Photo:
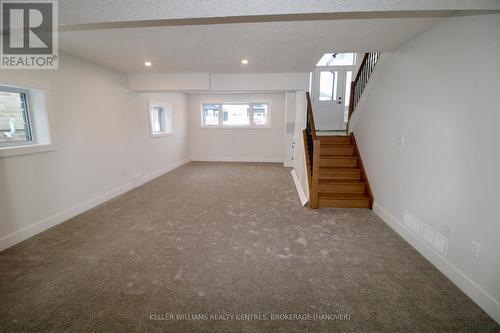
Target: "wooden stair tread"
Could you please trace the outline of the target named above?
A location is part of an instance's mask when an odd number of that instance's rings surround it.
[[[346,148],[350,148],[354,146],[352,144],[340,143],[321,143],[321,147],[331,147]]]
[[[327,166],[321,166],[320,164],[320,171],[324,170],[325,171],[346,171],[361,170],[361,168],[357,167],[345,167]]]
[[[321,144],[336,143],[351,143],[351,139],[350,136],[342,136],[336,135],[338,136],[318,136],[319,141],[320,139]]]
[[[325,145],[321,144],[320,149],[320,158],[326,156],[354,156],[354,146],[349,144],[327,144]]]
[[[362,180],[356,179],[320,179],[319,182],[321,184],[325,184],[325,185],[329,184],[333,185],[344,184],[364,184],[366,183]]]
[[[356,156],[348,155],[342,156],[344,155],[322,155],[321,157],[320,155],[320,160],[325,159],[325,160],[338,159],[355,159],[359,158]]]
[[[359,163],[358,161],[359,161],[357,156],[347,155],[321,155],[319,160],[320,166],[327,167],[341,167],[348,168],[357,167]]]
[[[320,198],[343,199],[348,199],[353,200],[360,199],[364,200],[367,199],[369,200],[370,198],[368,194],[344,193],[321,193],[319,194]]]

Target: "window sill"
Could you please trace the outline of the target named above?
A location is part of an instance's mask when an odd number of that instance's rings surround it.
[[[172,135],[172,132],[165,132],[167,133],[161,133],[151,134],[149,135],[153,138],[161,137],[170,136]]]
[[[34,145],[15,146],[9,147],[4,147],[0,148],[0,158],[5,158],[7,157],[23,155],[39,153],[57,150],[57,146],[53,144],[36,144]]]
[[[202,130],[271,130],[270,126],[255,127],[245,126],[200,126],[201,131]]]

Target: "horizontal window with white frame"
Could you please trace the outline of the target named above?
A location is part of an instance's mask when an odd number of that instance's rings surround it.
[[[201,109],[201,126],[204,128],[230,127],[237,128],[270,128],[269,113],[269,103],[203,103]]]
[[[0,86],[0,147],[7,147],[31,144],[33,141],[33,133],[31,125],[31,117],[30,110],[28,106],[28,91],[18,88]]]

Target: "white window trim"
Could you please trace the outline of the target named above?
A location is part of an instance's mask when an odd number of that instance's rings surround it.
[[[207,100],[207,101],[200,102],[199,109],[199,128],[203,130],[272,130],[271,121],[271,101],[267,100],[233,101]],[[261,126],[255,125],[250,122],[250,125],[205,125],[204,121],[203,104],[268,104],[267,117],[267,122],[265,126]],[[218,117],[224,117],[221,113]]]
[[[316,65],[315,68],[331,68],[333,67],[341,69],[346,68],[352,67],[356,67],[358,59],[358,54],[355,52],[353,52],[354,55],[353,60],[353,65]]]
[[[147,111],[148,113],[149,130],[151,139],[152,138],[157,138],[162,137],[169,136],[173,135],[173,109],[171,104],[150,100],[152,101],[148,101]],[[153,124],[152,126],[153,121],[152,117],[151,110],[150,110],[152,106],[159,106],[161,107],[165,110],[170,110],[171,118],[170,120],[171,122],[170,130],[168,132],[167,130],[163,132],[154,133],[153,130]],[[167,113],[165,111],[164,116],[165,126],[167,121],[166,117]]]
[[[9,146],[0,148],[0,158],[23,155],[46,152],[55,151],[57,150],[57,145],[51,143],[49,144],[27,144],[15,146]]]
[[[46,152],[55,151],[58,149],[54,132],[51,99],[50,84],[43,82],[22,78],[11,77],[0,81],[0,86],[20,90],[27,91],[27,100],[31,129],[32,141],[26,142],[16,145],[0,145],[0,158],[4,158]],[[44,123],[43,129],[38,128],[41,124],[37,123],[36,118],[44,118],[41,123]],[[39,133],[40,129],[43,133],[41,140]],[[38,115],[33,114],[36,112],[43,113]],[[43,99],[43,105],[38,105]],[[35,99],[37,103],[32,102]]]

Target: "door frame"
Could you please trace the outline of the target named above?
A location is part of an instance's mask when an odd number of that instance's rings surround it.
[[[341,104],[340,106],[341,110],[340,115],[341,118],[339,122],[341,124],[341,128],[335,130],[347,130],[347,124],[344,120],[344,115],[346,108],[346,100],[345,96],[346,90],[346,84],[347,72],[350,71],[354,74],[356,67],[356,63],[355,65],[345,66],[317,66],[313,69],[311,77],[311,98],[313,106],[313,110],[318,110],[320,105],[324,106],[330,103]],[[320,74],[323,71],[338,72],[337,85],[337,100],[321,101],[319,100],[319,96]],[[349,98],[347,98],[347,102],[349,102]]]

